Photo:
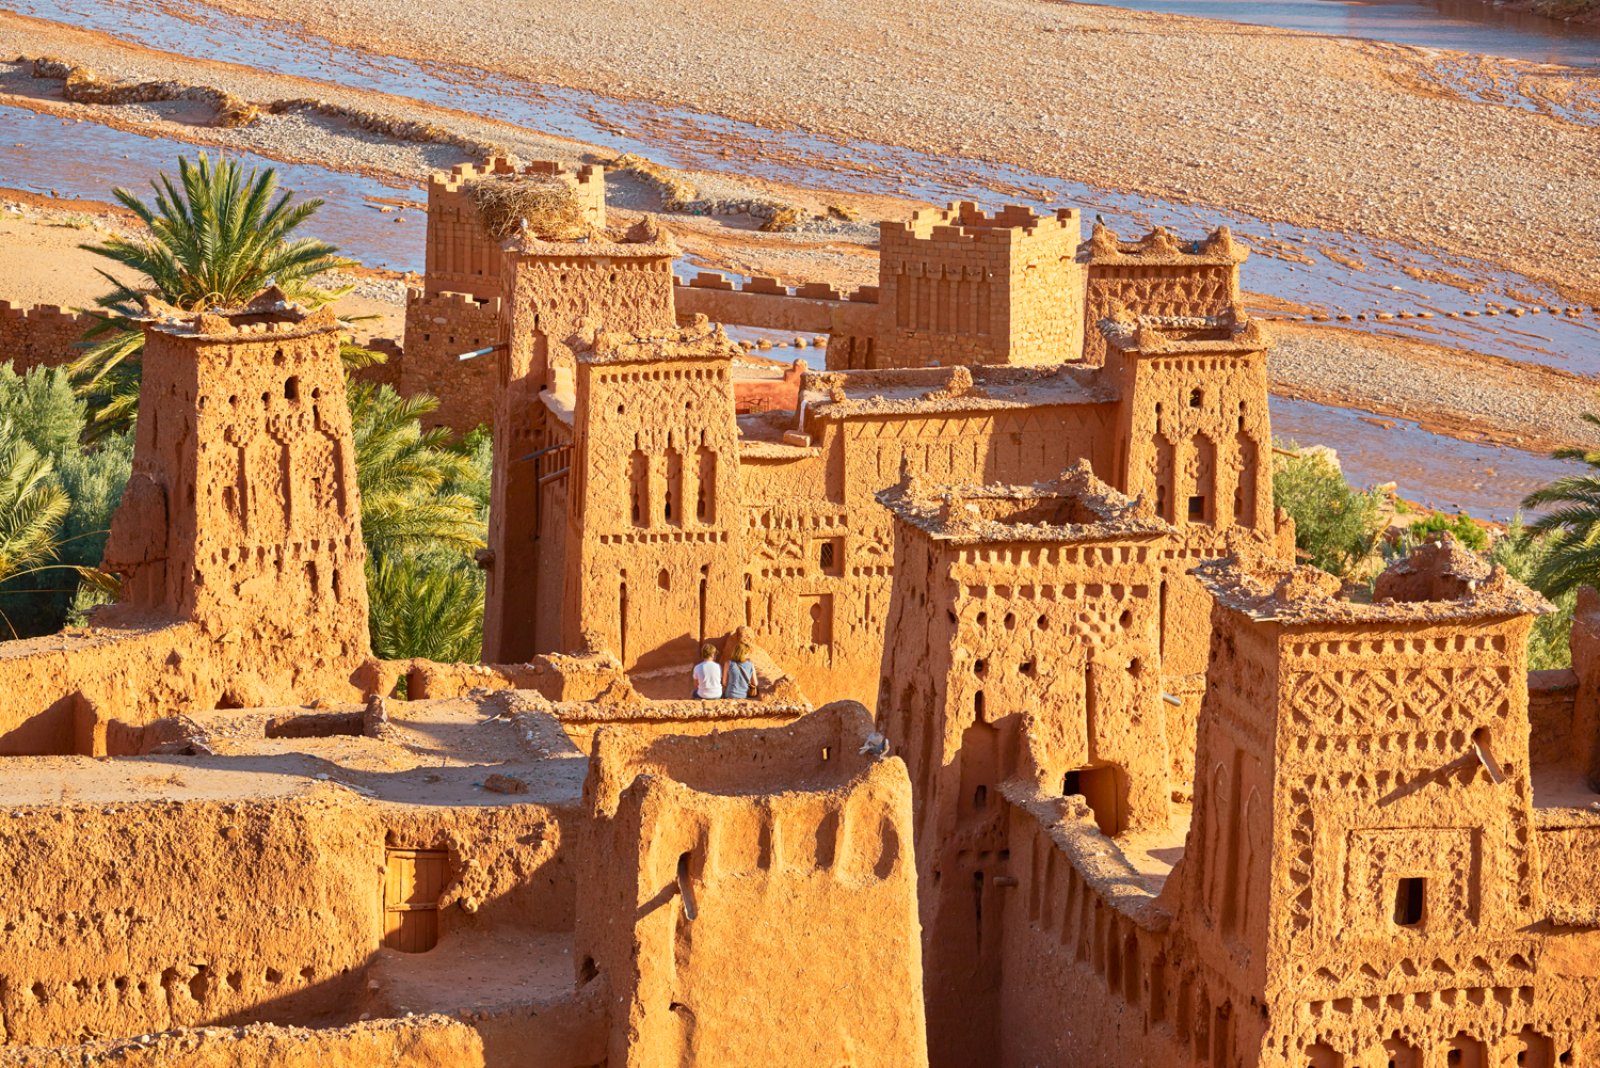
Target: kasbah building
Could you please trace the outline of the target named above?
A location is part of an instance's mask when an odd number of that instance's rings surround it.
[[[495,449],[484,664],[377,661],[369,649],[359,507],[337,321],[267,292],[246,306],[192,314],[150,305],[135,470],[106,551],[125,593],[81,630],[0,646],[1,1065],[685,1066],[1486,1068],[1600,1064],[1600,812],[1595,809],[1600,600],[1579,600],[1571,671],[1528,674],[1524,644],[1542,599],[1448,541],[1427,545],[1383,574],[1370,604],[1342,600],[1336,580],[1293,561],[1293,529],[1272,509],[1265,338],[1238,305],[1243,250],[1227,234],[1125,240],[1075,214],[956,207],[882,225],[880,284],[857,292],[674,276],[675,244],[655,223],[606,230],[602,171],[497,163],[433,179],[426,288],[413,293],[404,350],[378,373],[444,397],[441,419],[493,423]],[[497,239],[472,194],[488,176],[526,182],[583,224],[557,233],[531,218]],[[826,370],[756,368],[713,322],[827,334]],[[762,685],[750,700],[688,700],[698,648],[751,642]]]

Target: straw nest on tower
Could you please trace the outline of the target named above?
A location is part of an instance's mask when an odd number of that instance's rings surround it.
[[[558,177],[543,175],[494,174],[472,181],[469,190],[481,217],[492,236],[501,239],[523,232],[542,240],[569,241],[591,236],[595,230],[585,217],[582,206],[573,189]]]

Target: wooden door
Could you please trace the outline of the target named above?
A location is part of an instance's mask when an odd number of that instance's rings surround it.
[[[387,855],[384,895],[384,945],[403,952],[420,953],[433,949],[438,940],[438,904],[444,885],[446,855],[445,851],[389,849]]]

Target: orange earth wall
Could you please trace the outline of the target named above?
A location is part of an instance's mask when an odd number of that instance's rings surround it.
[[[386,1009],[368,989],[362,972],[381,942],[385,847],[448,850],[447,883],[440,904],[440,937],[503,924],[536,931],[571,929],[575,896],[574,873],[564,827],[578,814],[534,805],[420,809],[358,800],[330,785],[293,800],[13,806],[0,821],[0,861],[11,874],[0,917],[9,935],[0,949],[0,1018],[6,1043],[63,1045],[101,1034],[129,1035],[242,1021],[337,1024],[366,1009]],[[177,775],[198,774],[186,764]]]
[[[646,1068],[667,1064],[845,1064],[915,1066],[926,1062],[913,862],[911,788],[900,760],[874,761],[858,753],[872,723],[861,705],[841,702],[782,729],[732,731],[706,738],[637,738],[602,730],[597,737],[584,793],[598,816],[587,854],[579,913],[578,954],[626,998],[615,1007],[608,1064]]]
[[[447,1065],[451,1068],[483,1068],[511,1064],[524,1068],[591,1068],[605,1057],[603,1011],[597,994],[545,1009],[531,1018],[524,1009],[484,1015],[469,1022],[438,1015],[358,1023],[340,1027],[312,1029],[272,1024],[207,1028],[151,1035],[144,1041],[104,1042],[57,1048],[0,1048],[0,1066],[7,1068],[81,1068],[82,1064],[110,1060],[130,1068],[370,1068],[374,1065]]]
[[[90,316],[75,313],[54,305],[21,306],[0,299],[0,362],[9,362],[19,375],[36,366],[58,366],[69,362],[78,355],[77,344],[94,321]]]

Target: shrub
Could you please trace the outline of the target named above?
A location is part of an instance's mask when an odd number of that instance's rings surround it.
[[[1296,546],[1316,566],[1341,577],[1348,574],[1371,554],[1383,526],[1380,497],[1376,492],[1353,490],[1330,460],[1320,454],[1275,455],[1272,475],[1274,505],[1285,510],[1296,523]]]
[[[1548,597],[1555,608],[1554,612],[1537,618],[1529,636],[1528,665],[1530,670],[1566,668],[1571,665],[1568,641],[1577,594],[1574,587]],[[1550,536],[1528,530],[1518,515],[1505,534],[1497,540],[1488,555],[1491,562],[1505,567],[1511,577],[1532,585],[1552,547]]]
[[[1425,541],[1429,535],[1436,533],[1449,533],[1461,544],[1477,553],[1485,551],[1489,544],[1487,531],[1469,516],[1463,513],[1448,517],[1441,513],[1434,513],[1425,519],[1411,525],[1407,532],[1410,544],[1419,544]]]

